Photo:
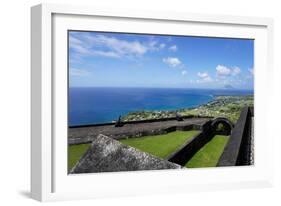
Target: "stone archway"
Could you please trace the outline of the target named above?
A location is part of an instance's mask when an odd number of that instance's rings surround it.
[[[231,121],[226,118],[222,117],[217,117],[219,118],[214,119],[211,124],[213,130],[216,134],[229,135],[230,135],[233,128],[234,128],[234,124]]]

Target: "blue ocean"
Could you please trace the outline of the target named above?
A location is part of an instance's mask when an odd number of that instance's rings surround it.
[[[147,110],[173,110],[196,107],[212,100],[217,95],[246,95],[253,94],[253,91],[247,90],[218,90],[196,89],[153,88],[86,88],[69,88],[69,126],[84,125],[111,122],[118,119],[119,115],[125,115],[129,112]]]

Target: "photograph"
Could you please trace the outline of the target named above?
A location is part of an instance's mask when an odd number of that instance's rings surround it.
[[[68,174],[156,170],[179,169],[190,170],[196,168],[213,168],[233,166],[254,166],[254,39],[164,34],[146,34],[98,31],[68,30],[67,38],[68,64],[68,102],[67,109],[68,113],[67,156]]]

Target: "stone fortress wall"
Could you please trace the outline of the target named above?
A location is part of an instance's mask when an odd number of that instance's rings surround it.
[[[254,113],[252,107],[245,107],[242,111],[238,120],[234,126],[228,119],[224,118],[217,118],[213,120],[210,120],[203,124],[202,128],[200,133],[194,137],[175,152],[166,160],[183,166],[192,158],[194,154],[198,151],[206,144],[211,141],[214,136],[220,134],[226,135],[230,135],[230,138],[217,165],[218,166],[236,166],[249,165],[253,164],[253,117]],[[217,131],[216,129],[219,123],[223,123],[227,130],[225,131]]]
[[[73,127],[69,128],[69,144],[75,144],[90,143],[98,142],[102,135],[114,140],[114,144],[118,144],[116,140],[127,138],[151,135],[163,134],[179,130],[187,131],[192,129],[201,130],[201,132],[192,138],[166,159],[166,163],[159,162],[165,169],[168,161],[176,165],[184,166],[192,157],[196,152],[211,140],[217,134],[230,135],[230,138],[219,160],[217,166],[226,166],[249,165],[253,164],[253,119],[254,113],[252,107],[244,107],[238,120],[234,126],[227,118],[197,117],[192,116],[182,117],[181,119],[171,118],[156,120],[150,120],[129,122],[123,123],[122,127],[115,127],[114,123],[93,125],[82,127]],[[85,162],[89,163],[89,161],[85,161],[82,157],[79,161],[79,170],[74,168],[73,173],[80,171],[84,167],[84,171],[93,172],[92,170],[88,171],[81,162]],[[129,149],[124,154],[129,157],[130,156],[128,152],[134,150],[131,148],[124,149],[119,143],[117,148],[121,147],[122,151]],[[122,162],[123,169],[127,167],[132,171],[132,163],[131,160],[126,167],[126,162]],[[219,132],[217,128],[220,123],[224,125],[225,130]],[[144,167],[140,161],[139,166],[134,164],[134,168],[149,168],[146,166]],[[91,148],[86,152],[87,156],[91,156]],[[138,156],[148,156],[139,151],[138,151]],[[108,171],[104,168],[99,168],[99,171]],[[106,145],[104,145],[99,147],[107,150]],[[146,158],[156,161],[150,156]],[[146,165],[151,165],[147,160]],[[130,158],[137,159],[137,157],[133,157],[134,155]],[[121,159],[123,158],[119,155]]]
[[[127,122],[123,122],[123,126],[119,127],[115,127],[115,123],[111,123],[91,125],[75,127],[70,127],[68,130],[68,145],[79,144],[90,143],[101,134],[105,135],[114,139],[124,139],[134,137],[139,137],[153,135],[158,135],[167,133],[178,130],[200,130],[203,124],[209,120],[213,118],[210,117],[184,116],[183,116],[181,121],[179,121],[175,118],[168,118],[149,120],[137,121]]]
[[[218,166],[235,166],[250,165],[254,163],[254,153],[253,151],[254,147],[253,143],[254,137],[253,130],[254,132],[253,118],[254,120],[254,111],[253,107],[245,107],[242,111],[238,120],[231,134],[230,139],[224,150],[224,151],[218,163]]]

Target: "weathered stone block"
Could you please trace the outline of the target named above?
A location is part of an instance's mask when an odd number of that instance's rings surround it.
[[[134,148],[121,143],[118,141],[108,137],[104,135],[100,135],[94,139],[90,147],[87,151],[81,158],[71,171],[70,173],[84,173],[107,172],[126,171],[147,170],[170,169],[174,169],[181,168],[181,166],[162,159],[158,158]]]

